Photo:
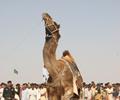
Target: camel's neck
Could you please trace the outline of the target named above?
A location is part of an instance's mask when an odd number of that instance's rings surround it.
[[[56,52],[58,40],[56,42],[56,39],[52,37],[50,39],[46,38],[45,44],[43,50],[43,56],[44,64],[47,69],[49,73],[55,75],[56,72],[55,71],[56,67],[55,69],[56,57]]]
[[[57,43],[54,39],[54,38],[51,39],[46,41],[44,46],[43,53],[43,57],[45,57],[44,59],[46,62],[46,59],[45,58],[49,58],[49,60],[47,60],[47,62],[54,60],[56,60],[56,55]]]

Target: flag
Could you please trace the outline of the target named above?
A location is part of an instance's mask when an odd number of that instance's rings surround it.
[[[18,74],[18,72],[15,68],[14,70],[14,74]]]

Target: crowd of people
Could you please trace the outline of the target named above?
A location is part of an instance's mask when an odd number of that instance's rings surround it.
[[[48,100],[46,85],[44,84],[28,83],[23,83],[22,85],[18,84],[15,85],[15,87],[12,83],[12,81],[8,81],[6,85],[6,83],[1,83],[0,86],[0,100]]]
[[[46,84],[26,83],[13,85],[12,81],[8,81],[7,83],[0,83],[0,100],[50,100],[48,99],[47,88]],[[120,83],[116,83],[114,84],[108,83],[110,82],[104,84],[102,83],[95,84],[95,82],[90,82],[92,83],[86,84],[84,81],[82,89],[79,94],[80,94],[80,100],[120,100]]]
[[[83,87],[81,92],[80,93],[80,100],[120,100],[120,83],[111,84],[110,82],[104,83],[106,84],[101,83],[95,84],[95,82],[91,82],[90,84],[83,83]]]

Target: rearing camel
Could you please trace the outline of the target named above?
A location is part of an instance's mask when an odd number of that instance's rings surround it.
[[[83,80],[81,75],[73,58],[68,50],[64,51],[63,54],[62,58],[58,60],[57,58],[56,60],[56,51],[60,37],[59,31],[60,25],[57,24],[51,17],[48,13],[43,13],[43,17],[42,15],[45,25],[45,32],[46,34],[45,38],[45,42],[43,50],[43,53],[44,67],[48,70],[50,77],[47,84],[48,86],[48,96],[49,100],[72,100],[75,96],[79,95],[78,90],[80,90],[81,89]],[[75,99],[73,100],[78,100],[79,99]]]

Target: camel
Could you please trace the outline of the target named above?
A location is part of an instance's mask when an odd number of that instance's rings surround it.
[[[79,96],[79,91],[82,87],[83,79],[73,57],[68,50],[66,50],[63,52],[63,56],[59,59],[56,58],[56,51],[58,44],[59,38],[60,40],[60,35],[59,31],[60,25],[57,24],[48,13],[43,13],[42,17],[45,25],[45,34],[46,32],[45,39],[45,43],[43,49],[43,55],[44,67],[48,70],[49,76],[49,78],[47,83],[48,91],[48,99],[51,100],[78,100]]]

